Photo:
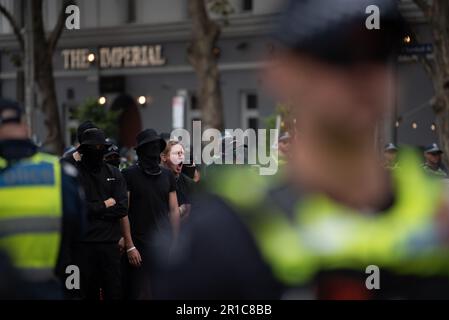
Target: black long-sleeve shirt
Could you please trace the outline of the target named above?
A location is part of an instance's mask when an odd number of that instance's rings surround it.
[[[120,227],[120,219],[127,215],[128,205],[126,182],[118,169],[110,165],[104,164],[98,170],[94,171],[88,169],[81,163],[77,164],[80,175],[80,180],[85,192],[88,211],[88,230],[83,242],[117,242],[120,238],[121,234]],[[113,207],[106,208],[104,201],[112,197],[117,202]]]

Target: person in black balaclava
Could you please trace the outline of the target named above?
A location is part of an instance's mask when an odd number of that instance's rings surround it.
[[[173,173],[169,170],[160,166],[160,154],[165,149],[166,143],[154,130],[149,129],[140,133],[137,137],[137,145],[136,150],[138,157],[138,163],[122,171],[127,183],[129,199],[129,216],[122,220],[124,233],[124,239],[127,256],[127,261],[124,261],[125,285],[126,296],[130,299],[150,299],[149,276],[150,272],[148,251],[156,246],[153,240],[154,236],[165,229],[167,225],[171,225],[173,238],[177,236],[180,218],[176,190],[176,182]]]
[[[81,161],[76,164],[80,174],[80,179],[85,191],[88,209],[88,231],[80,246],[79,255],[79,263],[81,274],[81,289],[83,298],[98,300],[100,296],[100,288],[103,288],[103,299],[121,299],[122,295],[120,259],[120,253],[118,245],[121,235],[120,220],[127,215],[128,203],[125,180],[117,168],[105,163],[103,159],[108,146],[103,131],[99,129],[93,128],[85,131],[82,136],[82,142],[78,150],[81,156]]]
[[[61,160],[69,163],[76,166],[76,162],[80,161],[80,156],[79,152],[76,147],[72,147],[62,156]],[[83,137],[82,139],[83,134],[86,130],[94,128],[98,128],[92,121],[88,120],[80,124],[78,128],[77,129],[77,135],[78,147],[82,142]]]
[[[138,156],[138,164],[145,173],[149,175],[161,175],[161,169],[159,165],[160,163],[161,143],[158,141],[154,141],[145,144],[135,150]]]
[[[107,142],[111,144],[108,148],[104,156],[104,161],[108,164],[120,169],[121,161],[120,153],[119,152],[119,148],[117,147],[112,139],[108,138]]]

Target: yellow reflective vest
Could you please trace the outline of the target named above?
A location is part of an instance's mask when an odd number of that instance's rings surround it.
[[[62,203],[61,170],[58,158],[47,154],[38,153],[30,158],[24,159],[10,165],[4,159],[0,159],[0,251],[6,252],[14,266],[24,274],[30,280],[43,281],[53,278],[54,268],[57,262],[60,245],[62,217]]]
[[[437,234],[437,215],[445,196],[442,183],[438,180],[427,177],[419,167],[418,159],[413,151],[405,149],[401,157],[401,168],[392,172],[395,195],[395,204],[385,212],[372,214],[358,212],[336,202],[322,194],[307,194],[301,197],[295,207],[292,220],[270,201],[268,195],[269,190],[279,184],[278,179],[259,175],[253,170],[235,167],[224,171],[211,178],[213,192],[225,200],[240,216],[243,221],[249,228],[266,263],[270,266],[274,275],[284,284],[292,286],[305,284],[313,279],[318,272],[327,270],[352,269],[364,272],[369,265],[375,265],[400,274],[427,276],[435,274],[449,276],[449,251],[442,244]]]

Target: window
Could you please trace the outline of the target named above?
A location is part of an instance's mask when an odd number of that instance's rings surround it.
[[[68,88],[66,92],[66,96],[67,100],[73,100],[75,97],[75,92],[73,88]]]
[[[188,99],[187,98],[188,104],[186,107],[187,110],[186,115],[186,123],[188,127],[186,129],[190,132],[192,133],[193,125],[193,121],[201,121],[201,116],[202,118],[200,107],[198,103],[198,99],[196,93],[194,92],[189,92]]]
[[[193,110],[197,110],[199,109],[198,104],[198,100],[196,95],[195,94],[191,94],[190,97],[190,109]]]
[[[250,129],[248,128],[255,129],[259,129],[259,115],[258,96],[256,92],[250,91],[243,91],[240,98],[241,104],[241,125],[243,130]]]
[[[259,119],[257,118],[252,117],[248,118],[247,128],[248,127],[250,129],[258,130],[256,129],[260,128],[258,126]]]
[[[249,12],[253,10],[253,1],[251,0],[242,0],[242,12]]]
[[[246,98],[247,100],[246,105],[248,110],[254,110],[258,109],[257,103],[258,103],[257,99],[257,95],[255,94],[247,94]]]

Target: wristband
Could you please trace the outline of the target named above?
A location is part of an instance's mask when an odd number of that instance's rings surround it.
[[[126,250],[127,252],[128,253],[134,250],[136,250],[136,247],[134,246]]]

